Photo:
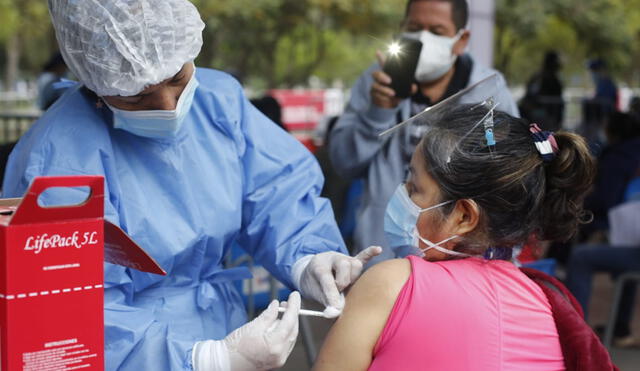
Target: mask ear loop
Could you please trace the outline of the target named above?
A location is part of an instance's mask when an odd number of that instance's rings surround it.
[[[442,202],[438,204],[422,209],[419,210],[419,213],[421,213],[444,206],[453,202],[453,200],[449,200],[449,201]]]
[[[418,239],[429,246],[421,250],[423,254],[428,250],[432,248],[437,250],[443,253],[456,256],[466,257],[470,257],[471,255],[447,249],[439,245],[441,245],[459,237],[458,235],[454,235],[435,244],[419,235],[420,234],[416,232]]]
[[[454,37],[454,41],[453,44],[457,43],[460,40],[464,34],[466,30],[467,29],[463,28],[459,30]]]

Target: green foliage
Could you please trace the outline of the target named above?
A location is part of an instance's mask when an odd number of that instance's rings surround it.
[[[640,51],[640,0],[551,0],[531,2],[525,2],[514,0],[497,0],[495,58],[497,67],[505,72],[511,83],[522,83],[538,69],[545,50],[554,49],[561,53],[564,64],[564,75],[578,78],[585,75],[585,62],[588,58],[599,57],[606,59],[615,75],[630,84],[639,84],[638,80],[633,77],[638,72],[637,58]]]
[[[3,44],[13,35],[19,24],[19,17],[18,10],[14,3],[16,2],[12,0],[0,0],[0,40]]]
[[[398,31],[407,0],[238,0],[226,1],[192,0],[199,10],[206,24],[203,49],[197,64],[231,72],[254,88],[289,87],[307,84],[311,75],[328,84],[341,79],[348,87],[373,60],[376,49],[382,49],[391,36]],[[565,77],[585,77],[585,59],[596,56],[605,57],[618,77],[636,85],[640,84],[640,0],[496,0],[495,64],[505,72],[511,83],[522,83],[538,69],[545,50],[555,48],[562,54]],[[34,77],[55,48],[55,40],[44,0],[0,0],[0,67],[6,68],[8,53],[20,55],[19,65],[23,75]]]
[[[206,65],[229,71],[242,80],[265,87],[292,86],[306,84],[310,75],[317,75],[327,81],[342,79],[353,80],[357,75],[354,70],[360,71],[367,65],[373,62],[376,48],[381,44],[369,35],[388,35],[400,25],[405,0],[242,0],[230,2],[213,2],[201,0],[196,2],[207,24],[205,35],[205,46],[198,61],[200,65]]]

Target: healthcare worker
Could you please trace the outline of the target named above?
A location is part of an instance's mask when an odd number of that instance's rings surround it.
[[[291,294],[283,319],[279,319],[276,302],[248,325],[242,298],[231,281],[248,278],[248,269],[223,269],[223,258],[235,246],[240,246],[288,287],[298,289],[305,295],[339,311],[345,302],[339,293],[358,277],[365,261],[380,250],[374,248],[354,259],[343,254],[345,250],[328,202],[318,196],[323,182],[319,166],[303,146],[257,111],[244,96],[241,86],[226,73],[196,68],[192,62],[200,52],[204,25],[195,7],[187,0],[48,0],[48,4],[63,58],[81,84],[71,87],[22,138],[10,158],[3,187],[5,197],[21,196],[35,177],[53,175],[103,175],[105,179],[105,218],[125,229],[169,274],[163,277],[105,263],[105,354],[107,370],[142,370],[263,370],[282,366],[292,349],[298,332],[299,294]],[[40,200],[46,204],[63,204],[79,199],[80,190],[53,190]]]

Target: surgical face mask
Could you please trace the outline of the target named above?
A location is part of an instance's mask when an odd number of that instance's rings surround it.
[[[151,110],[133,111],[121,110],[107,104],[113,112],[115,128],[125,130],[133,134],[144,137],[153,138],[171,138],[178,132],[186,116],[191,109],[196,89],[199,84],[195,76],[195,69],[191,78],[184,89],[177,103],[175,110]]]
[[[433,243],[419,234],[417,227],[417,222],[421,213],[438,208],[454,201],[448,201],[423,209],[414,203],[409,196],[404,184],[400,184],[389,202],[385,213],[384,226],[385,233],[390,247],[392,249],[401,255],[415,255],[423,257],[428,250],[435,249],[446,254],[458,256],[469,256],[469,255],[449,250],[441,246],[445,243],[460,237],[455,235],[437,243]],[[427,247],[423,249],[420,248],[419,241],[422,241]]]
[[[416,70],[415,75],[416,80],[423,83],[435,81],[445,75],[451,69],[457,58],[453,53],[453,46],[460,38],[463,32],[462,30],[454,37],[439,36],[425,30],[417,32],[405,33],[404,36],[421,41],[423,45]]]

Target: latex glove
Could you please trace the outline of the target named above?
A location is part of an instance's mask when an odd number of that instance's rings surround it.
[[[311,298],[327,306],[325,311],[325,315],[333,314],[333,317],[339,315],[344,307],[344,295],[340,293],[353,283],[361,274],[364,266],[370,259],[378,255],[382,252],[382,248],[378,246],[371,246],[361,252],[354,257],[335,252],[327,252],[314,255],[310,260],[302,272],[300,277],[299,286],[304,296]]]
[[[214,341],[198,342],[193,349],[192,360],[194,371],[240,371],[269,370],[282,367],[293,349],[298,333],[298,315],[301,300],[299,292],[292,292],[286,304],[287,309],[280,320],[278,317],[278,301],[271,302],[267,309],[252,321],[230,333],[224,340]]]

